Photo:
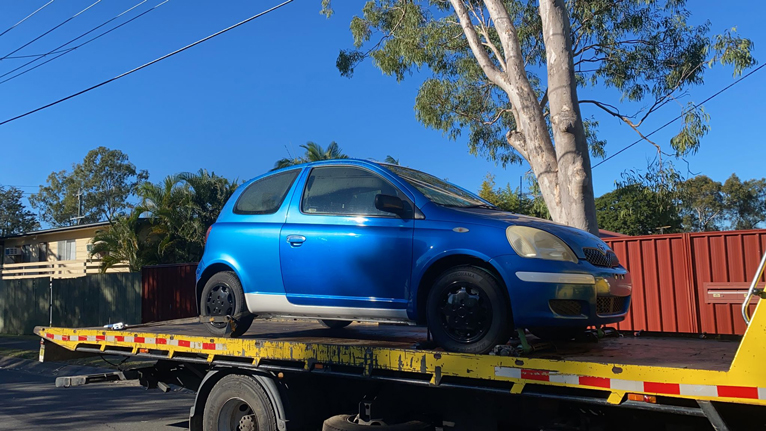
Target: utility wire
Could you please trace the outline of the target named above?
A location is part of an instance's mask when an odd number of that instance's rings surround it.
[[[4,35],[25,21],[30,18],[55,1],[56,0],[51,0],[24,18],[15,24],[4,31],[0,33],[0,37]]]
[[[58,51],[60,54],[45,61],[35,66],[23,71],[4,80],[0,81],[0,84],[2,84],[25,74],[54,60],[94,41],[145,15],[171,0],[164,0],[153,7],[120,24],[115,26],[108,30],[78,45],[64,50]],[[7,75],[6,73],[0,77]]]
[[[26,58],[41,57],[62,52],[68,51],[73,49],[75,48],[67,48],[69,49],[65,49],[58,51],[50,52],[43,54],[33,54],[25,55],[9,56],[3,57],[3,60],[12,59],[19,59]]]
[[[48,108],[103,86],[166,59],[229,31],[267,14],[276,10],[290,3],[295,0],[286,0],[286,1],[237,23],[215,33],[160,57],[128,71],[102,82],[70,95],[22,114],[0,122],[0,126]]]
[[[64,25],[78,16],[91,8],[97,4],[101,2],[101,0],[96,0],[96,1],[71,17],[67,19],[38,36],[20,47],[11,52],[5,56],[0,58],[0,60],[4,59],[31,44],[55,30]]]
[[[140,2],[131,7],[108,20],[82,34],[55,48],[46,53],[41,55],[10,71],[0,75],[0,78],[4,77],[33,63],[36,62],[46,56],[58,52],[62,48],[76,41],[85,36],[106,25],[143,4],[149,0],[141,0]],[[69,52],[76,48],[72,48],[65,52]]]
[[[671,124],[684,117],[685,113],[682,113],[651,132],[645,135],[645,138],[641,138],[621,149],[615,153],[596,164],[590,169],[592,169],[597,167],[611,159],[630,148],[645,140],[647,138],[665,128]],[[766,67],[766,63],[760,66],[759,66],[731,83],[707,98],[698,104],[693,104],[694,108],[698,107],[713,99],[719,95],[763,68]]]

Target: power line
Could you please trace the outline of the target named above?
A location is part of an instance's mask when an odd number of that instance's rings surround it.
[[[56,0],[51,0],[18,22],[7,29],[1,33],[0,34],[1,37],[25,21],[30,18],[55,1]]]
[[[651,132],[645,135],[645,138],[639,139],[623,148],[612,155],[606,158],[593,166],[591,169],[595,168],[618,155],[628,149],[643,141],[647,138],[658,132],[671,124],[684,117],[684,112]],[[760,66],[759,66],[731,83],[704,100],[697,104],[691,104],[696,108],[711,100],[753,74],[766,66],[766,63]]]
[[[4,59],[26,47],[55,30],[69,22],[78,16],[91,8],[97,4],[101,2],[101,0],[96,0],[95,2],[85,8],[74,15],[55,26],[20,47],[11,52],[5,56],[0,58],[0,60]]]
[[[68,48],[66,49],[60,50],[58,51],[50,52],[43,54],[29,54],[27,55],[9,56],[4,57],[0,60],[17,59],[29,58],[38,57],[43,57],[49,55],[72,50],[73,48]]]
[[[1,75],[0,78],[4,77],[33,63],[36,62],[46,56],[54,53],[55,52],[61,52],[60,49],[104,26],[148,1],[149,0],[141,0],[140,2],[97,26],[59,46],[42,55],[38,56],[34,59],[29,61],[18,67]],[[54,58],[57,58],[78,47],[74,47]],[[35,69],[32,68],[28,70]],[[22,75],[20,74],[16,76]]]
[[[286,0],[286,1],[237,23],[215,33],[160,57],[117,76],[60,99],[27,112],[0,122],[0,126],[40,111],[93,90],[117,80],[184,51],[229,31],[278,9],[290,3],[295,0]]]
[[[4,80],[0,81],[0,84],[2,84],[25,74],[54,60],[72,51],[90,43],[122,27],[156,9],[171,0],[164,0],[153,7],[126,21],[80,44],[62,51],[60,54],[45,61],[35,66],[23,71]]]

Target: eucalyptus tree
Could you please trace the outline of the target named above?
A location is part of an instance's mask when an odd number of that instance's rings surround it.
[[[730,30],[712,35],[710,22],[694,25],[684,0],[369,0],[350,24],[355,47],[341,51],[336,63],[342,75],[351,76],[358,64],[369,57],[382,72],[401,81],[418,70],[427,74],[415,99],[416,118],[424,125],[444,132],[452,140],[466,133],[470,151],[505,165],[526,160],[537,178],[540,191],[554,220],[597,233],[597,225],[592,183],[591,155],[604,156],[606,142],[597,137],[598,118],[584,118],[580,105],[590,104],[609,118],[616,118],[660,151],[667,146],[650,140],[644,129],[645,121],[660,109],[682,99],[692,87],[703,84],[706,70],[715,64],[731,66],[735,76],[755,64],[752,42]],[[702,108],[689,101],[680,107],[684,121],[668,144],[672,155],[681,156],[696,152],[707,130],[709,117]],[[329,0],[322,0],[323,12],[329,16],[333,11]]]

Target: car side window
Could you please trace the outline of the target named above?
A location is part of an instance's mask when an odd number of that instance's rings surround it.
[[[395,217],[390,213],[378,210],[375,206],[375,196],[380,194],[396,196],[405,201],[405,205],[410,205],[409,200],[402,192],[389,182],[380,176],[364,169],[347,166],[333,166],[313,168],[307,181],[301,205],[301,212],[308,214],[357,215]]]
[[[278,211],[282,204],[290,188],[297,177],[301,169],[297,169],[283,172],[263,178],[252,183],[247,188],[240,196],[235,205],[234,212],[238,214],[272,214]]]

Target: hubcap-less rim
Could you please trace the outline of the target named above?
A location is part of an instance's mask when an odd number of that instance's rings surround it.
[[[238,398],[233,398],[226,401],[222,407],[219,416],[217,429],[220,431],[248,431],[258,429],[252,421],[243,421],[243,418],[248,419],[246,416],[253,415],[253,410],[246,402]],[[243,422],[241,427],[241,421]]]
[[[492,311],[489,299],[483,289],[464,283],[456,282],[444,291],[440,299],[439,308],[442,326],[450,338],[461,343],[472,343],[482,338],[489,330],[492,320]]]
[[[206,315],[211,316],[230,316],[234,314],[235,304],[234,296],[230,288],[225,285],[221,284],[219,285],[215,285],[210,291],[207,296],[205,305],[206,309]],[[227,323],[219,322],[215,322],[210,324],[219,328],[224,327]]]

